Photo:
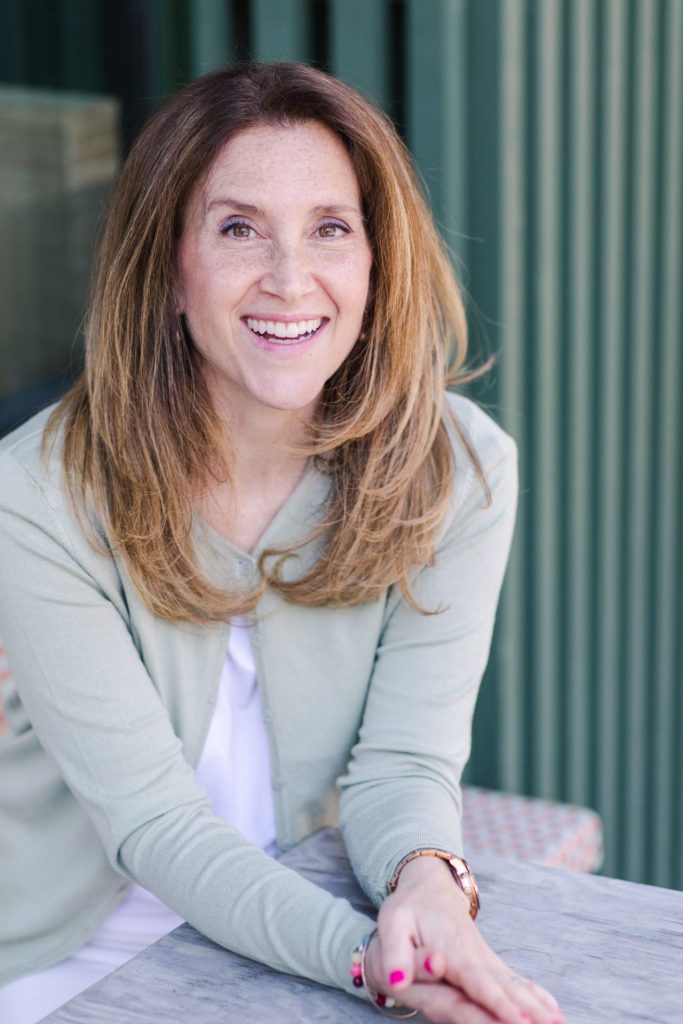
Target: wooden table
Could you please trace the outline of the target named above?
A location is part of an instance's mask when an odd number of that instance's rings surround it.
[[[564,1009],[566,1024],[646,1024],[683,1024],[683,893],[499,858],[481,856],[477,859],[476,870],[482,896],[481,930],[489,943],[514,969],[538,981],[555,994]],[[378,1022],[383,1019],[374,1008],[341,992],[276,972],[218,947],[185,924],[44,1020],[57,1024],[229,1024],[236,1022]],[[368,912],[370,906],[354,880],[338,831],[329,829],[317,833],[283,856],[281,860],[321,886]]]

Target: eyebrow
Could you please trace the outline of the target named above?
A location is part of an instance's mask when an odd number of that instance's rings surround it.
[[[207,206],[207,213],[213,208],[219,206],[229,206],[239,212],[255,216],[263,215],[263,211],[257,206],[228,197],[221,197],[212,200]],[[358,207],[339,204],[326,204],[313,207],[311,211],[315,216],[324,215],[331,215],[349,213],[354,213],[362,218],[362,212]]]

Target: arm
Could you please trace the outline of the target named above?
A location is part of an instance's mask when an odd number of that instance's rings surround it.
[[[400,859],[417,847],[438,847],[462,854],[460,823],[460,776],[469,756],[471,724],[478,688],[487,661],[498,598],[512,536],[517,494],[515,443],[491,423],[486,429],[486,450],[480,452],[493,501],[486,507],[484,492],[471,464],[463,467],[464,454],[458,453],[461,481],[453,515],[437,549],[434,564],[421,569],[414,588],[417,599],[427,609],[443,609],[438,615],[424,616],[410,608],[397,594],[392,597],[378,650],[363,722],[347,773],[341,780],[340,824],[353,865],[363,887],[378,907],[386,896],[388,883]]]
[[[341,780],[341,826],[360,884],[380,908],[377,937],[368,948],[367,969],[371,986],[421,1010],[432,1020],[549,1024],[560,1019],[555,999],[530,981],[516,977],[486,944],[469,915],[469,906],[443,861],[428,857],[410,862],[402,870],[396,892],[387,898],[387,886],[401,858],[416,848],[440,848],[462,855],[460,777],[469,755],[471,724],[478,688],[488,657],[497,604],[512,535],[517,499],[516,449],[513,442],[491,424],[481,457],[493,500],[487,507],[478,477],[470,470],[461,488],[462,497],[438,547],[434,564],[421,570],[414,592],[423,607],[444,609],[439,615],[423,617],[395,596],[381,640],[360,735],[347,773]]]
[[[127,618],[126,603],[111,556],[94,554],[57,501],[9,452],[1,453],[0,464],[0,630],[23,702],[40,742],[95,825],[110,862],[121,875],[144,885],[217,943],[279,969],[353,991],[348,969],[351,950],[373,922],[245,842],[236,830],[212,815],[207,799],[185,759],[168,714],[136,648]]]

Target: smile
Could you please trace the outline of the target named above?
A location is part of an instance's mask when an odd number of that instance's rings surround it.
[[[245,321],[248,328],[259,337],[272,343],[287,344],[297,343],[308,340],[314,336],[323,324],[325,318],[319,318],[289,322],[273,320],[263,320],[246,317]]]

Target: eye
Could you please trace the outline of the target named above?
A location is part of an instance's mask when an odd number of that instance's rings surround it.
[[[323,223],[315,230],[320,238],[328,239],[340,237],[350,232],[350,227],[341,222],[331,220]]]
[[[244,220],[232,219],[222,224],[219,230],[221,235],[233,238],[239,240],[244,240],[252,237],[254,230],[250,224]]]

